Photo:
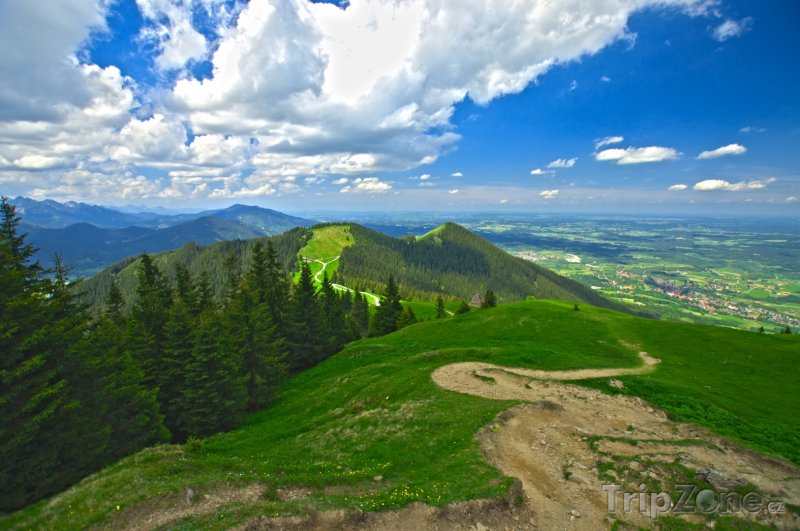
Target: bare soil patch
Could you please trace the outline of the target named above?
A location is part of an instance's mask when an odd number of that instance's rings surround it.
[[[676,470],[704,475],[719,491],[729,491],[741,486],[754,487],[768,498],[796,505],[800,503],[800,470],[790,463],[745,449],[698,426],[670,421],[662,411],[635,397],[605,395],[598,391],[544,379],[572,380],[588,378],[609,378],[652,371],[659,361],[642,352],[638,355],[645,362],[640,368],[563,371],[547,371],[502,367],[484,363],[457,363],[438,368],[431,377],[441,388],[493,399],[528,401],[505,412],[478,435],[489,461],[507,475],[520,479],[534,518],[542,529],[600,529],[610,527],[615,517],[639,526],[650,527],[654,524],[648,515],[635,510],[623,514],[621,494],[615,514],[608,513],[607,494],[601,489],[604,484],[620,484],[631,492],[636,492],[640,483],[669,485]],[[798,529],[800,521],[788,511],[781,515],[770,515],[766,510],[752,517],[785,529]]]

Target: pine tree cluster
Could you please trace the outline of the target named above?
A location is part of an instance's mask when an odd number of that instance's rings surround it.
[[[273,400],[285,376],[309,368],[340,350],[350,340],[386,334],[418,321],[410,308],[403,309],[397,284],[391,275],[374,313],[361,291],[337,293],[326,273],[317,288],[309,264],[301,263],[298,281],[293,284],[271,240],[253,244],[247,271],[243,271],[239,253],[232,252],[224,259],[224,281],[203,271],[196,275],[177,262],[171,275],[161,270],[147,253],[139,257],[134,293],[128,298],[116,282],[109,283],[101,311],[93,318],[77,292],[67,281],[67,273],[57,257],[54,270],[45,270],[32,260],[35,250],[18,231],[19,219],[13,206],[2,197],[0,217],[0,469],[0,511],[12,511],[65,488],[107,464],[155,443],[183,441],[238,427],[247,412],[260,410]]]
[[[268,406],[286,375],[312,366],[341,349],[347,341],[366,335],[370,310],[363,297],[336,294],[326,276],[318,291],[307,264],[301,267],[300,281],[293,286],[270,241],[255,244],[246,273],[234,253],[226,263],[226,290],[222,298],[214,294],[207,274],[194,275],[177,264],[170,279],[147,254],[140,258],[133,301],[128,301],[116,283],[110,284],[100,314],[93,318],[67,281],[67,273],[58,259],[54,270],[45,270],[32,260],[35,250],[18,231],[19,219],[14,208],[3,197],[0,215],[0,499],[0,511],[14,510],[59,491],[105,465],[148,446],[162,442],[178,442],[238,427],[247,412]]]
[[[35,250],[18,231],[20,219],[4,197],[0,203],[0,511],[14,510],[61,490],[110,463],[145,447],[164,442],[180,442],[239,427],[247,412],[260,410],[272,402],[286,376],[313,366],[340,350],[347,342],[369,336],[381,336],[418,322],[412,309],[402,304],[399,286],[391,273],[374,312],[360,290],[337,292],[325,272],[318,287],[308,263],[301,263],[297,281],[293,283],[272,239],[249,246],[247,268],[241,261],[242,252],[231,252],[225,257],[223,270],[192,272],[177,261],[170,272],[162,271],[150,255],[139,256],[134,290],[129,295],[115,282],[109,282],[102,308],[94,316],[67,278],[67,273],[57,256],[54,270],[45,270],[32,260]],[[437,318],[448,316],[441,296],[437,302]],[[492,306],[496,301],[490,290],[486,295]]]

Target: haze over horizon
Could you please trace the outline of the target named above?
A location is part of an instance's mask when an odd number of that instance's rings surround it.
[[[46,6],[11,1],[0,6],[0,126],[0,194],[118,206],[131,204],[198,210],[242,203],[289,211],[419,211],[582,212],[796,216],[800,194],[800,107],[795,89],[800,83],[800,6],[795,2],[764,3],[728,0],[533,1],[511,5],[492,2],[353,0],[349,2],[310,2],[303,0],[118,0],[57,0]]]

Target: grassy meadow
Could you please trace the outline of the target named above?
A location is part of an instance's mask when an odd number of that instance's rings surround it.
[[[570,302],[533,301],[512,304],[438,320],[422,322],[385,337],[356,341],[325,362],[288,380],[273,406],[251,416],[243,428],[184,445],[163,445],[137,453],[92,476],[67,491],[0,520],[1,528],[23,529],[47,527],[54,521],[62,528],[83,528],[97,523],[116,528],[141,514],[142,507],[156,508],[191,489],[199,494],[260,484],[266,492],[255,501],[232,501],[212,513],[181,519],[178,528],[224,529],[257,516],[303,513],[308,510],[343,507],[382,510],[400,507],[416,500],[437,506],[460,500],[497,496],[505,493],[512,481],[484,462],[474,434],[514,401],[494,401],[438,389],[429,376],[439,366],[460,361],[484,361],[503,365],[553,370],[637,366],[637,350],[644,350],[663,361],[648,375],[621,377],[626,388],[614,392],[634,393],[661,407],[676,418],[702,424],[767,453],[777,454],[800,464],[800,385],[795,371],[800,353],[800,338],[649,320],[583,305],[577,313]],[[582,383],[611,392],[605,382],[590,381]],[[292,489],[304,495],[290,500],[280,494]]]

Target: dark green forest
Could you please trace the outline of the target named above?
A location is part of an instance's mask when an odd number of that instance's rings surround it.
[[[337,282],[350,286],[358,286],[367,291],[380,290],[387,275],[394,274],[402,294],[410,299],[434,301],[440,294],[451,300],[470,300],[474,293],[482,293],[490,287],[498,301],[504,303],[523,300],[529,296],[541,299],[556,299],[578,301],[630,312],[630,308],[621,308],[584,286],[530,262],[511,256],[484,239],[453,223],[448,223],[422,238],[407,237],[396,239],[355,224],[349,226],[357,244],[344,248],[340,260]]]
[[[435,301],[440,294],[447,300],[471,300],[473,294],[492,289],[499,303],[519,301],[527,298],[569,300],[630,312],[631,308],[614,303],[581,284],[527,261],[511,256],[484,239],[455,224],[447,223],[433,233],[419,239],[413,237],[393,238],[356,224],[348,224],[356,243],[343,249],[338,270],[331,280],[336,283],[374,293],[381,291],[389,275],[393,275],[404,300]],[[207,275],[215,298],[220,301],[225,291],[226,261],[233,255],[242,265],[250,262],[254,246],[267,238],[252,240],[236,240],[216,243],[205,247],[189,244],[175,251],[154,255],[153,260],[162,270],[171,271],[179,264],[188,269],[193,276]],[[140,258],[131,257],[82,282],[78,287],[89,307],[99,308],[111,283],[118,283],[129,304],[136,284],[135,271]],[[289,273],[299,269],[298,253],[313,235],[311,229],[297,228],[271,238],[279,262]]]
[[[124,291],[118,282],[109,281],[102,302],[91,311],[67,280],[66,270],[57,256],[54,269],[45,269],[32,259],[35,250],[18,231],[19,219],[14,208],[3,197],[0,230],[0,419],[0,511],[12,511],[59,491],[108,464],[148,446],[165,442],[179,442],[238,427],[246,414],[268,406],[285,377],[315,365],[341,349],[349,340],[388,333],[417,320],[410,311],[403,311],[397,286],[391,275],[380,306],[371,318],[367,302],[359,293],[338,295],[326,275],[318,288],[307,264],[302,265],[298,282],[292,283],[285,266],[298,232],[273,240],[231,243],[214,248],[220,252],[238,249],[240,253],[226,253],[221,268],[215,260],[207,270],[199,259],[190,270],[177,260],[169,271],[159,266],[158,260],[146,254],[135,259],[133,288]],[[186,246],[179,253],[203,252],[199,247]]]
[[[418,321],[410,306],[403,307],[401,300],[437,300],[437,318],[445,318],[444,300],[470,300],[474,293],[481,292],[484,308],[530,296],[578,301],[609,307],[609,302],[580,285],[537,266],[511,256],[457,225],[447,224],[422,238],[394,239],[357,225],[350,225],[357,244],[344,248],[335,278],[315,282],[308,264],[298,260],[298,254],[314,233],[301,227],[271,238],[225,241],[204,247],[190,244],[172,252],[128,258],[94,277],[70,284],[66,267],[56,255],[53,269],[44,269],[34,259],[35,249],[27,243],[14,208],[3,198],[0,232],[0,419],[0,511],[14,510],[61,490],[110,463],[153,444],[185,441],[238,427],[247,413],[267,407],[286,376],[314,366],[357,338],[387,334]],[[372,310],[362,293],[336,292],[333,281],[381,294],[381,304]],[[470,311],[464,302],[459,312]]]
[[[177,267],[183,267],[195,278],[206,275],[214,298],[219,301],[223,298],[229,273],[227,268],[233,264],[238,267],[251,263],[256,245],[265,245],[268,240],[272,243],[278,262],[285,271],[292,272],[298,269],[297,253],[311,236],[310,231],[298,227],[276,236],[249,240],[232,240],[220,242],[205,246],[189,243],[176,250],[152,255],[151,258],[158,268],[171,273]],[[141,261],[141,256],[132,256],[105,269],[96,275],[77,283],[74,288],[84,302],[92,308],[100,308],[111,285],[116,284],[123,293],[129,310],[137,283],[136,270]]]

